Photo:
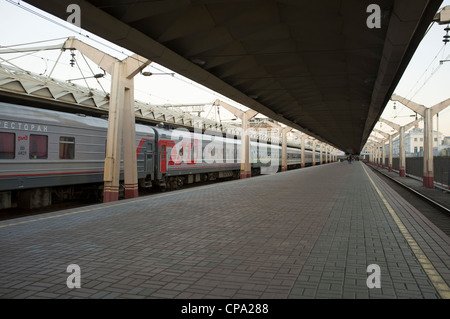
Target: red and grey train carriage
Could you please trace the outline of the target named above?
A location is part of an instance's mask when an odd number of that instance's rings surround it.
[[[103,119],[74,114],[70,114],[12,104],[0,103],[0,198],[3,208],[9,206],[15,202],[20,206],[32,208],[47,205],[58,198],[63,200],[86,194],[96,197],[102,197],[102,186],[106,145],[107,121]],[[155,134],[151,127],[137,125],[136,137],[140,140],[155,140]],[[144,160],[145,151],[138,155],[138,177],[144,180],[147,176],[147,166]],[[148,143],[143,144],[141,150],[146,150]]]
[[[184,129],[167,130],[162,128],[154,127],[158,142],[159,163],[157,168],[158,176],[153,182],[157,184],[163,183],[170,188],[176,188],[185,183],[190,183],[228,177],[239,177],[240,163],[239,151],[240,147],[240,140],[228,138],[213,132],[209,133],[194,133]]]
[[[106,152],[107,120],[94,117],[53,111],[5,103],[0,103],[0,209],[15,206],[30,208],[49,205],[53,200],[63,200],[85,195],[96,197],[102,197],[104,162]],[[154,187],[177,188],[183,184],[215,179],[239,177],[240,172],[240,140],[235,137],[224,137],[213,132],[195,133],[179,129],[174,130],[148,125],[136,124],[136,147],[139,187]],[[257,172],[271,160],[278,162],[281,157],[281,147],[277,145],[268,146],[263,143],[251,141],[251,156],[252,168]],[[301,162],[301,154],[300,149],[288,147],[288,166],[299,166]],[[306,151],[306,163],[312,163],[312,151]]]

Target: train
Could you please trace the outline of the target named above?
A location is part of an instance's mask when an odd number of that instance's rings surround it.
[[[15,207],[28,209],[48,206],[52,203],[78,198],[91,198],[102,202],[103,190],[104,167],[108,122],[105,118],[0,102],[0,209]],[[136,123],[136,151],[139,188],[177,189],[187,184],[210,180],[239,178],[241,165],[240,160],[240,150],[241,142],[239,137],[229,137],[213,133],[198,133],[146,123]],[[252,175],[264,174],[264,169],[270,167],[280,169],[281,148],[280,144],[269,144],[252,139],[250,143],[250,154]],[[293,147],[287,147],[288,169],[301,167],[301,149]],[[310,166],[314,160],[319,163],[319,153],[305,150],[305,163]],[[123,171],[120,180],[123,181]]]

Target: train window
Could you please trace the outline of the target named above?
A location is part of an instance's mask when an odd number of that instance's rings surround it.
[[[61,136],[60,138],[59,151],[59,158],[62,159],[74,159],[75,155],[75,138],[73,137],[65,137]]]
[[[44,135],[30,135],[29,158],[32,159],[46,159],[48,156],[48,136]]]
[[[14,159],[15,157],[15,134],[13,133],[1,133],[0,131],[0,159]]]

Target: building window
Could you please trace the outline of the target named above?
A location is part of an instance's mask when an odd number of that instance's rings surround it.
[[[0,131],[0,159],[14,159],[15,157],[15,134],[13,133],[1,133]]]
[[[434,138],[434,141],[437,142],[437,138]]]
[[[418,148],[416,145],[414,148],[414,153],[417,153],[418,152]]]
[[[48,136],[44,135],[30,135],[29,154],[29,158],[32,159],[47,159],[48,155]]]
[[[75,138],[73,137],[60,137],[59,148],[59,158],[62,159],[74,159],[75,155]]]
[[[423,152],[423,147],[421,145],[420,150],[420,152]]]
[[[420,138],[421,143],[423,140],[423,138]]]
[[[414,138],[414,141],[417,142],[417,138]]]

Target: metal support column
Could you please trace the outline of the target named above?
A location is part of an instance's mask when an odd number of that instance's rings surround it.
[[[423,168],[423,184],[425,187],[432,188],[434,187],[434,182],[433,159],[433,132],[432,109],[428,108],[424,110],[424,146],[423,159],[424,163]]]
[[[315,166],[316,162],[315,164],[316,159],[314,158],[316,158],[315,153],[316,155],[316,140],[313,140],[312,155],[313,156],[312,161],[312,165]]]
[[[397,95],[393,94],[390,100],[397,101],[403,104],[407,107],[424,117],[424,137],[423,180],[423,185],[426,187],[433,188],[434,186],[433,156],[433,116],[441,111],[450,105],[450,98],[443,101],[429,108],[409,100]]]
[[[391,172],[392,172],[393,153],[393,151],[392,136],[390,133],[389,138],[389,154],[388,171]]]
[[[134,107],[134,76],[151,63],[151,61],[147,59],[135,54],[121,61],[70,36],[63,45],[63,49],[75,49],[81,52],[100,67],[112,76],[111,85],[107,137],[106,154],[104,168],[104,202],[108,202],[118,200],[119,194],[122,144],[123,142],[125,198],[138,197],[137,159],[136,154],[136,141]]]
[[[241,170],[240,175],[241,179],[247,178],[251,177],[251,173],[250,152],[250,138],[248,130],[249,124],[248,114],[245,112],[243,112],[241,117],[242,121],[242,127],[241,125],[242,130],[241,137]]]
[[[123,79],[123,64],[119,62],[115,62],[113,67],[112,76],[111,90],[110,94],[111,96],[109,108],[108,124],[106,150],[106,154],[104,170],[104,202],[118,201],[119,197],[120,168],[121,150],[121,138],[122,128],[124,92],[122,83]]]
[[[288,167],[287,162],[287,133],[293,129],[289,127],[284,127],[282,130],[282,156],[281,167],[281,171],[287,171]]]
[[[323,144],[321,143],[319,143],[320,149],[320,157],[319,164],[322,165],[323,163]]]
[[[405,144],[405,126],[401,126],[400,129],[399,149],[399,176],[401,177],[405,177],[406,175],[406,163]]]
[[[216,100],[213,105],[220,105],[233,114],[237,117],[241,119],[241,130],[242,128],[241,137],[241,167],[240,178],[242,179],[251,177],[250,147],[249,122],[252,118],[258,114],[258,112],[253,110],[244,111],[239,109],[220,100]]]
[[[305,137],[306,139],[305,135],[302,135],[301,138],[301,168],[304,168],[306,163],[305,158]]]

